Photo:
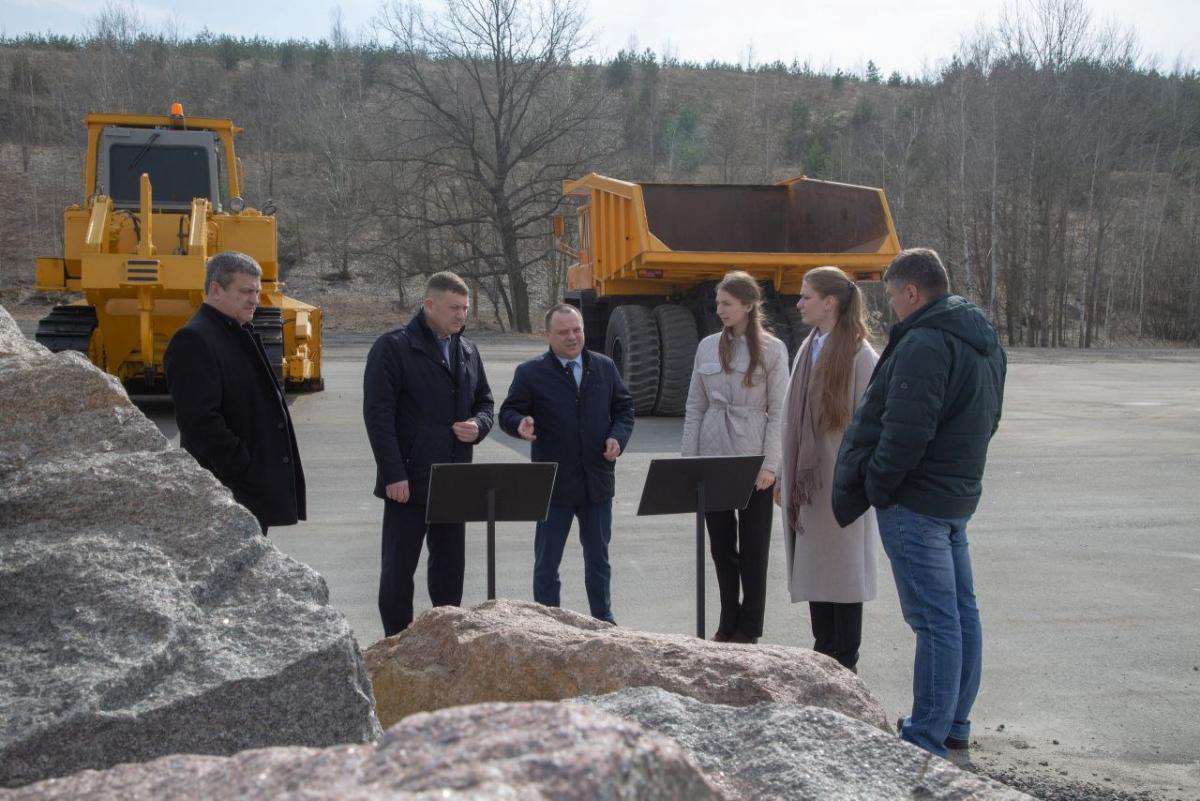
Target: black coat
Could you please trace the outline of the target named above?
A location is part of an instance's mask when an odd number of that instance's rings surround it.
[[[173,398],[181,446],[231,490],[236,500],[249,509],[263,525],[289,525],[306,518],[305,482],[293,426],[276,371],[269,363],[260,338],[249,323],[244,326],[204,303],[190,320],[173,336],[165,352],[164,364],[169,390]]]
[[[447,365],[421,310],[406,325],[381,335],[370,350],[364,373],[363,417],[377,468],[374,495],[384,499],[386,485],[407,480],[410,484],[410,503],[423,505],[427,502],[430,467],[437,463],[470,463],[474,444],[484,440],[493,425],[494,403],[478,350],[461,332],[452,336],[450,345],[451,365]],[[480,433],[475,443],[461,443],[452,431],[452,423],[475,419]]]
[[[532,461],[559,463],[550,504],[558,506],[574,505],[611,499],[615,491],[615,463],[604,459],[605,442],[609,437],[617,440],[623,452],[632,433],[634,422],[633,401],[613,361],[604,355],[584,350],[581,382],[577,393],[575,381],[550,349],[545,355],[519,364],[500,412],[500,426],[512,436],[519,436],[517,429],[524,416],[533,416],[535,423],[535,439],[531,445]]]
[[[884,508],[898,503],[918,513],[940,517],[962,517],[972,514],[978,505],[989,443],[1000,422],[1007,359],[994,329],[977,307],[958,296],[947,295],[926,305],[895,326],[866,391],[843,438],[835,470],[832,500],[836,520],[845,527],[871,507]]]

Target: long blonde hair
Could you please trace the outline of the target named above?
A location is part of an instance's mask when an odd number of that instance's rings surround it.
[[[753,385],[755,372],[762,359],[765,332],[763,324],[762,291],[759,285],[749,273],[734,270],[727,273],[716,287],[716,291],[724,291],[741,302],[750,305],[745,335],[749,356],[749,362],[743,381],[744,386],[749,387]],[[733,334],[731,328],[725,327],[720,337],[718,349],[722,370],[727,373],[732,372],[732,352]]]
[[[849,391],[856,354],[869,333],[864,300],[860,288],[837,267],[827,266],[813,269],[803,279],[819,297],[833,297],[837,304],[837,320],[818,356],[815,376],[821,389],[821,417],[819,424],[825,431],[836,432],[845,429],[852,413],[848,400]]]

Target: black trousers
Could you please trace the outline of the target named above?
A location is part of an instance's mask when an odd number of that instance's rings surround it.
[[[385,636],[390,636],[407,628],[413,618],[414,577],[421,553],[422,545],[428,535],[427,583],[430,600],[433,606],[460,605],[462,600],[465,563],[465,526],[461,524],[426,524],[425,519],[426,507],[422,505],[385,500],[382,533],[382,556],[378,603]]]
[[[719,588],[721,611],[718,631],[727,636],[760,637],[763,629],[769,552],[773,512],[773,488],[755,490],[745,510],[707,513],[705,517]]]
[[[812,632],[815,640],[813,650],[837,660],[843,667],[856,671],[861,641],[863,603],[809,602]]]

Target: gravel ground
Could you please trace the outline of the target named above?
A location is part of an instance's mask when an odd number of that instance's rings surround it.
[[[1196,795],[1187,795],[1181,787],[1178,795],[1163,794],[1147,790],[1131,792],[1115,788],[1111,784],[1053,778],[1045,774],[1022,770],[1018,768],[1002,769],[974,764],[961,766],[994,779],[1043,801],[1196,801]],[[1044,766],[1046,770],[1052,770],[1050,766]]]
[[[1043,801],[1200,801],[1200,788],[1187,777],[1177,775],[1173,780],[1159,771],[1130,770],[1131,766],[1065,752],[1043,754],[1045,758],[1027,757],[1029,746],[997,749],[994,741],[983,743],[973,739],[971,751],[965,753],[950,751],[947,758],[961,769],[989,777]]]

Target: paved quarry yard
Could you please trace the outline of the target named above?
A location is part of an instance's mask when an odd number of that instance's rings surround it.
[[[970,528],[977,589],[985,627],[985,674],[975,713],[975,764],[987,771],[1026,781],[1025,790],[1110,798],[1146,789],[1163,798],[1200,798],[1200,448],[1200,351],[1084,352],[1013,351],[1003,423],[991,449],[983,504]],[[271,537],[284,551],[316,568],[329,582],[332,602],[346,613],[363,646],[382,636],[375,606],[381,503],[370,495],[374,469],[361,420],[361,377],[370,337],[341,337],[329,343],[325,353],[326,392],[291,399],[309,486],[309,522],[271,531]],[[691,518],[634,516],[649,460],[677,454],[681,420],[642,418],[620,464],[612,546],[614,612],[621,626],[688,633],[695,631]],[[902,621],[886,559],[881,555],[880,597],[866,606],[861,674],[895,716],[908,711],[913,636]],[[811,646],[806,607],[788,602],[777,517],[764,641]],[[531,599],[532,525],[501,524],[498,537],[498,594]],[[495,336],[479,340],[498,407],[517,364],[545,347],[539,339]],[[485,599],[483,525],[468,527],[467,605]],[[563,560],[563,604],[586,612],[580,549],[572,543]],[[477,461],[526,460],[528,447],[497,431],[477,451]],[[149,402],[142,406],[171,436],[175,434],[169,403]],[[711,630],[717,618],[716,584],[709,566],[707,619]],[[428,606],[421,567],[417,582],[417,612]],[[1080,784],[1095,784],[1092,793],[1075,793]]]

